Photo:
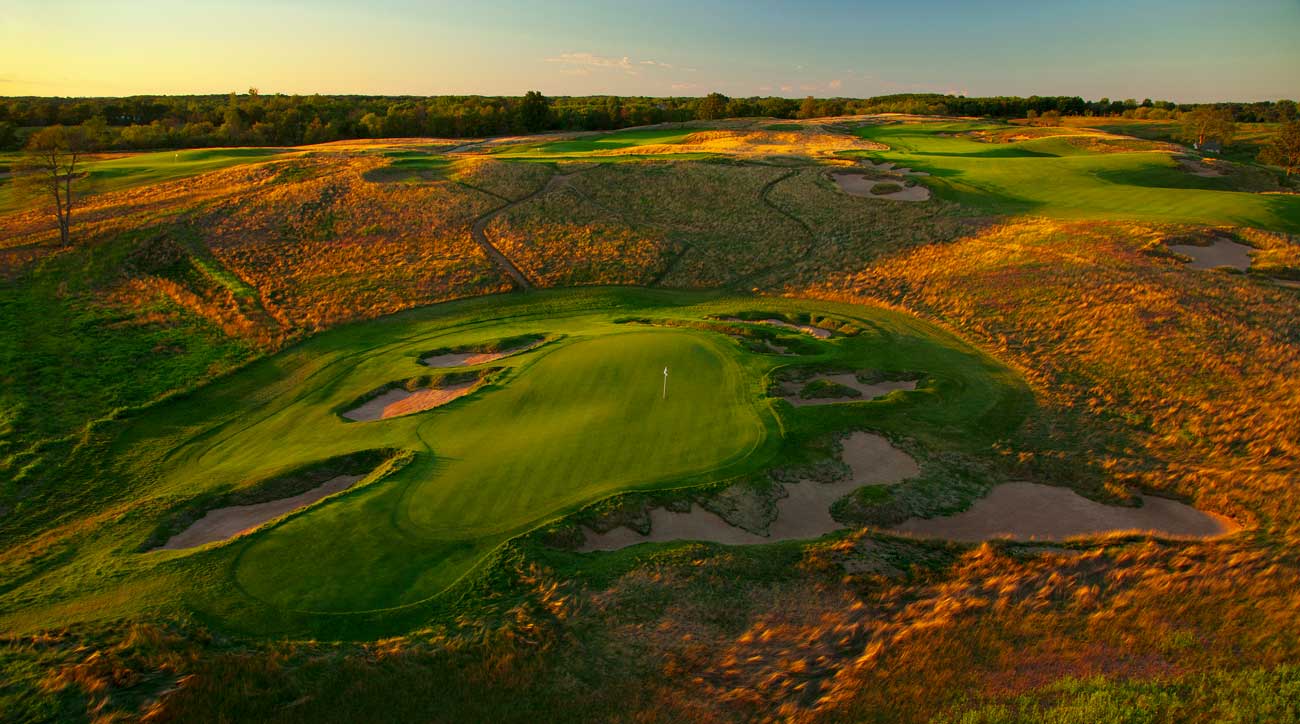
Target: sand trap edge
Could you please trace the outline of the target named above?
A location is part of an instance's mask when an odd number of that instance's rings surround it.
[[[371,470],[337,491],[331,493],[263,520],[222,538],[199,542],[192,545],[169,547],[172,541],[187,531],[213,511],[249,506],[223,506],[205,511],[205,515],[171,536],[162,544],[145,549],[142,553],[167,551],[187,554],[202,549],[224,546],[238,540],[277,526],[304,512],[367,488],[381,482],[403,468],[414,459],[414,453],[406,450],[396,450]],[[324,487],[341,477],[354,476],[337,476],[312,489],[284,499],[293,499]]]

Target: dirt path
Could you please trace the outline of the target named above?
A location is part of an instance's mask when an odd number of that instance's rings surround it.
[[[784,485],[787,496],[777,501],[777,516],[770,526],[768,536],[759,535],[731,525],[713,512],[694,506],[689,512],[679,513],[657,508],[650,511],[651,531],[647,537],[625,527],[616,528],[604,533],[586,532],[586,541],[580,551],[615,550],[640,543],[685,540],[707,541],[731,545],[760,544],[788,540],[812,539],[845,527],[830,516],[830,506],[838,499],[864,485],[889,485],[919,474],[919,467],[913,458],[894,447],[885,437],[863,432],[855,432],[843,441],[842,460],[851,467],[852,473],[848,478],[832,483],[808,481]]]
[[[229,539],[248,532],[273,519],[292,511],[309,506],[329,496],[347,489],[362,479],[363,475],[346,475],[332,478],[316,488],[292,497],[256,504],[215,509],[207,512],[203,517],[167,541],[161,548],[168,550],[184,549]]]
[[[765,205],[777,213],[799,225],[803,230],[807,240],[800,252],[801,257],[811,253],[816,243],[816,236],[811,227],[801,218],[775,204],[769,197],[770,192],[780,183],[800,173],[801,168],[794,168],[768,182],[760,189],[759,200]],[[788,262],[777,262],[740,276],[731,281],[728,285],[734,288],[743,288],[752,286],[754,282],[763,278],[774,271],[787,266]]]
[[[1238,529],[1236,524],[1224,517],[1200,511],[1188,505],[1170,499],[1142,495],[1143,507],[1137,508],[1105,505],[1085,498],[1067,488],[1024,482],[1000,484],[966,511],[947,517],[924,519],[913,518],[895,527],[894,531],[918,536],[968,542],[1002,538],[1017,540],[1043,540],[1058,541],[1073,537],[1128,531],[1151,532],[1165,536],[1205,538],[1226,535]]]
[[[814,238],[814,233],[810,226],[801,218],[775,204],[769,197],[770,192],[780,183],[798,174],[800,170],[796,169],[783,174],[764,185],[760,192],[759,197],[764,204],[778,213],[796,223],[804,230],[810,241]]]
[[[485,230],[496,217],[542,194],[552,191],[567,181],[568,175],[555,174],[541,187],[527,195],[490,211],[477,219],[471,229],[473,238],[490,258],[509,274],[520,289],[530,289],[534,286],[525,273],[489,241]],[[479,189],[482,191],[498,198],[503,198],[496,194]]]

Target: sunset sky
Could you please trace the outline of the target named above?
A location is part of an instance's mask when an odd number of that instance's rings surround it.
[[[1175,101],[1262,100],[1300,95],[1300,0],[1134,0],[1090,2],[837,2],[708,2],[673,0],[646,2],[444,2],[307,0],[162,1],[0,0],[0,95],[101,95],[218,93],[257,87],[264,93],[459,94],[518,94],[533,88],[548,94],[699,95],[715,90],[734,96],[867,96],[903,92],[942,92],[972,95],[1071,95],[1170,99]]]

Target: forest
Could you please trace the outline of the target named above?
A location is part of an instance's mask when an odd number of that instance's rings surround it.
[[[610,130],[669,122],[741,117],[808,118],[891,112],[916,114],[1015,118],[1052,112],[1064,115],[1166,119],[1203,106],[1145,99],[1087,101],[1078,96],[970,97],[935,94],[903,94],[864,98],[793,99],[781,97],[732,98],[716,92],[703,97],[642,97],[596,96],[547,98],[534,90],[523,96],[393,96],[264,94],[252,87],[245,93],[222,95],[151,96],[76,98],[30,97],[0,98],[0,150],[20,149],[34,130],[52,125],[83,126],[98,149],[150,149],[225,146],[286,146],[365,138],[433,137],[456,138],[556,131]],[[1230,112],[1237,122],[1288,122],[1298,117],[1295,100],[1208,104]]]

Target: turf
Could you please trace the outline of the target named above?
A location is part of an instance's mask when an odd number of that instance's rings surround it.
[[[451,605],[467,574],[485,567],[503,542],[618,492],[723,482],[776,464],[796,452],[800,442],[831,431],[866,427],[902,434],[928,444],[980,449],[1016,428],[1031,400],[1019,376],[919,320],[880,309],[783,300],[756,300],[710,294],[632,290],[569,290],[457,302],[336,329],[179,399],[156,405],[130,420],[96,457],[109,472],[102,479],[64,481],[78,488],[87,528],[59,555],[49,556],[0,589],[0,624],[17,629],[140,615],[141,610],[188,612],[218,628],[260,635],[370,637],[402,632]],[[753,353],[728,336],[696,326],[619,324],[627,315],[698,321],[757,309],[788,313],[830,311],[866,330],[861,335],[805,342],[806,362],[925,373],[929,382],[915,393],[828,409],[790,407],[765,396],[769,375],[791,358]],[[194,500],[238,490],[337,455],[378,448],[402,448],[414,455],[399,471],[229,544],[187,551],[140,552],[145,539]],[[381,422],[346,422],[337,413],[375,387],[429,371],[417,362],[426,350],[540,333],[551,336],[549,344],[491,363],[504,368],[487,388],[436,410]],[[670,368],[667,400],[662,397],[663,366]]]
[[[889,150],[869,153],[871,157],[931,173],[925,181],[942,198],[1004,214],[1030,214],[1062,218],[1126,219],[1163,222],[1240,225],[1290,232],[1300,231],[1300,197],[1228,191],[1221,179],[1201,179],[1181,172],[1169,154],[1157,152],[1096,153],[1079,148],[1060,136],[1005,143],[984,143],[958,133],[1002,127],[978,123],[927,123],[869,126],[857,130],[863,137],[889,145]]]
[[[88,176],[80,182],[79,195],[116,191],[183,178],[242,164],[266,161],[285,154],[286,150],[277,148],[211,148],[202,149],[131,154],[106,160],[92,160],[81,166]],[[0,213],[23,207],[25,200],[15,196],[11,185],[7,182],[0,186]]]
[[[498,152],[501,156],[556,156],[581,157],[590,154],[624,149],[646,145],[672,144],[682,142],[687,136],[708,129],[691,127],[687,128],[627,130],[596,136],[557,141],[511,145]]]

